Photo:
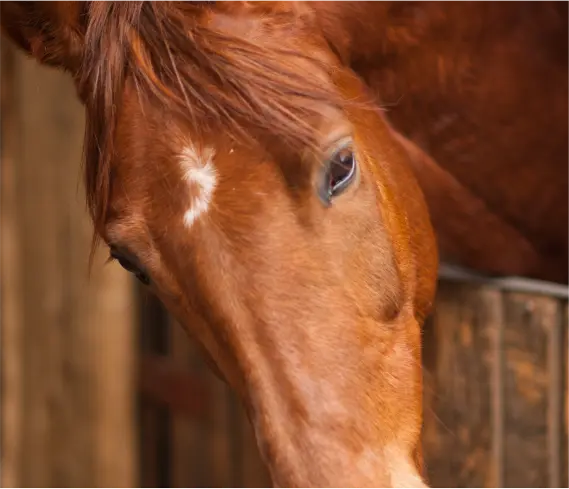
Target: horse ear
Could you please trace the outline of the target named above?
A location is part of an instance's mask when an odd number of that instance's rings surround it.
[[[0,4],[0,22],[3,34],[16,43],[16,45],[41,63],[75,72],[80,65],[84,49],[84,28],[82,21],[86,2],[76,1],[47,2],[3,1]]]

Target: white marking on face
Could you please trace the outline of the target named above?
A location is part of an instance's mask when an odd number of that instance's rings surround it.
[[[212,148],[205,148],[199,153],[194,146],[190,144],[183,149],[180,156],[181,165],[184,172],[184,177],[187,183],[197,189],[197,193],[193,192],[191,204],[184,214],[184,222],[187,227],[191,227],[197,218],[208,210],[216,184],[217,178],[217,173],[213,163],[215,152]]]

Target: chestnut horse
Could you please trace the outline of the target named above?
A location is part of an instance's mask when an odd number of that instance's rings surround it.
[[[85,185],[95,230],[117,260],[151,288],[201,346],[206,357],[244,402],[275,484],[287,486],[422,486],[420,327],[433,306],[438,258],[424,191],[444,258],[489,273],[511,273],[563,281],[567,279],[567,119],[566,18],[559,7],[418,4],[297,2],[159,2],[1,2],[3,31],[36,60],[70,72],[87,113]]]
[[[170,311],[203,348],[205,354],[245,404],[274,483],[280,486],[420,486],[421,377],[420,328],[432,305],[437,273],[436,246],[426,207],[403,148],[366,95],[364,84],[336,58],[323,37],[315,35],[310,10],[301,4],[206,4],[163,2],[91,2],[39,3],[2,3],[2,24],[9,36],[40,61],[70,71],[86,109],[86,191],[96,233],[109,245],[111,256],[153,289]]]

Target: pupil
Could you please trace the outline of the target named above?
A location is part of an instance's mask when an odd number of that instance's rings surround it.
[[[353,156],[352,152],[346,149],[337,154],[337,158],[333,161],[330,173],[330,183],[333,192],[335,186],[341,183],[348,177],[350,176],[352,170],[353,164]]]
[[[342,193],[350,184],[356,174],[357,165],[355,156],[351,145],[346,145],[333,153],[327,163],[323,168],[324,172],[320,174],[320,182],[318,186],[318,192],[319,196],[326,206],[330,206],[334,197]]]

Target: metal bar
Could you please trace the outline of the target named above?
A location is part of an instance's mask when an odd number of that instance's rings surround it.
[[[482,275],[467,269],[453,265],[442,263],[439,268],[439,279],[454,281],[474,283],[496,288],[504,291],[519,292],[542,295],[564,299],[569,299],[569,288],[568,286],[555,283],[519,277],[493,277]]]

